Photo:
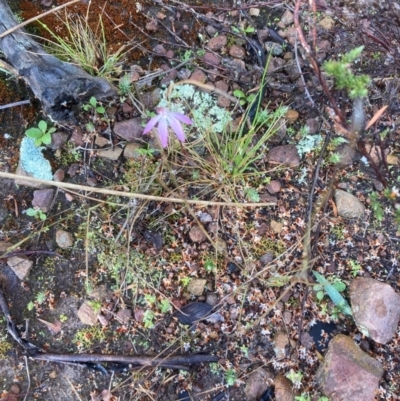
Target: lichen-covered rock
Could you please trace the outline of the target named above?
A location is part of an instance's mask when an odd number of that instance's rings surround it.
[[[383,283],[370,278],[358,278],[353,280],[350,286],[350,297],[354,320],[360,331],[365,335],[371,338],[378,343],[385,344],[393,338],[397,329],[400,318],[400,297],[389,284]]]

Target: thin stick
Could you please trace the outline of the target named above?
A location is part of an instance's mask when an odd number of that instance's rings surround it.
[[[27,397],[28,397],[31,385],[30,375],[28,363],[28,357],[25,355],[24,357],[26,369],[27,373],[28,387],[24,398],[23,401],[26,401]]]
[[[80,185],[39,179],[31,177],[10,173],[0,172],[0,177],[16,180],[20,180],[29,181],[33,183],[44,184],[48,186],[54,186],[60,188],[65,188],[83,191],[92,192],[108,195],[112,195],[125,197],[151,200],[163,202],[180,203],[208,206],[215,205],[245,208],[250,207],[255,207],[276,206],[275,202],[245,203],[209,201],[197,200],[178,198],[149,195],[138,193],[133,193],[129,192],[112,190],[105,188],[96,188]]]
[[[26,104],[30,104],[30,100],[22,100],[24,101],[20,101],[12,103],[11,103],[4,105],[0,105],[0,110],[1,110],[18,106]]]
[[[1,34],[0,35],[0,39],[17,30],[45,16],[64,8],[70,5],[80,2],[82,0],[71,0],[71,1],[67,3],[54,8],[39,15],[35,17],[33,17],[9,29]]]

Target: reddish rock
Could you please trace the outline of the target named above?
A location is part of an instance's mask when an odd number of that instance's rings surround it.
[[[223,95],[218,95],[217,100],[217,105],[220,107],[224,108],[228,108],[230,106],[231,102],[232,101],[225,96]]]
[[[210,50],[217,51],[221,50],[227,43],[227,37],[223,35],[218,35],[218,36],[211,38],[208,43],[208,47]]]
[[[64,133],[56,132],[53,134],[52,134],[50,147],[52,150],[56,150],[60,148],[67,142],[69,135]]]
[[[219,57],[216,55],[210,52],[206,52],[203,57],[202,59],[205,64],[209,64],[212,65],[217,66],[219,65],[221,61]]]
[[[120,309],[117,313],[117,317],[120,322],[124,323],[128,323],[132,315],[132,313],[130,309],[123,308],[125,309]]]
[[[271,180],[269,184],[266,185],[266,189],[267,189],[269,193],[274,194],[279,193],[281,189],[281,183],[277,180]]]
[[[65,177],[65,173],[63,169],[59,169],[54,173],[53,177],[54,181],[61,182],[63,181]]]
[[[90,304],[89,301],[85,301],[81,306],[78,311],[77,314],[78,317],[82,323],[87,325],[94,326],[97,324],[98,320],[97,316],[98,314],[94,312],[93,308]]]
[[[245,57],[246,53],[242,46],[232,45],[229,51],[230,56],[241,59]]]
[[[84,140],[83,139],[83,133],[80,127],[77,127],[73,130],[72,135],[70,141],[76,145],[77,146],[84,146],[85,144]]]
[[[155,46],[153,50],[157,55],[165,55],[167,51],[162,44],[159,44]]]
[[[38,208],[45,213],[47,213],[50,209],[53,200],[54,194],[54,190],[52,189],[44,189],[40,190],[34,190],[33,195],[32,206]]]
[[[206,240],[206,236],[205,235],[199,226],[195,225],[197,226],[192,227],[190,231],[189,232],[189,238],[195,243],[200,243]]]
[[[157,20],[153,19],[145,25],[146,30],[150,32],[154,32],[158,30],[158,25]]]
[[[132,142],[142,137],[144,128],[142,124],[144,121],[141,117],[115,123],[114,130],[115,134],[128,141],[128,142]]]
[[[195,69],[197,70],[194,70],[190,77],[190,79],[197,81],[201,83],[205,83],[207,81],[207,77],[205,73],[201,70],[199,69]]]
[[[281,401],[294,401],[294,397],[293,386],[292,382],[289,379],[282,375],[278,375],[275,379],[274,381],[275,391],[275,399]]]
[[[360,349],[351,338],[344,335],[338,335],[330,341],[328,350],[323,363],[320,367],[316,375],[316,380],[324,394],[329,397],[330,401],[374,401],[374,395],[383,374],[383,368],[380,362],[376,360]]]
[[[400,297],[389,284],[383,283],[370,278],[357,278],[351,282],[350,289],[350,297],[354,320],[357,326],[363,334],[371,338],[375,341],[381,344],[385,344],[393,338],[396,332],[400,318]]]
[[[215,87],[225,92],[228,92],[229,86],[224,80],[219,80],[215,82]]]
[[[290,167],[297,167],[300,163],[300,157],[296,148],[294,145],[282,145],[273,148],[269,151],[268,158],[269,163],[274,164],[281,164]]]
[[[264,392],[269,388],[272,382],[273,374],[268,370],[264,368],[257,369],[249,375],[246,382],[246,386],[244,390],[245,396],[246,396],[246,400],[251,401],[259,401]]]

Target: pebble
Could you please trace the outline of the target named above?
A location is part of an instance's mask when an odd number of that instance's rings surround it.
[[[33,265],[33,262],[23,255],[24,256],[13,256],[7,259],[7,264],[13,271],[21,281],[25,280],[28,276]]]
[[[300,157],[296,148],[295,145],[288,144],[290,145],[283,145],[275,147],[269,150],[268,156],[268,160],[270,164],[281,164],[285,166],[292,167],[297,167],[300,163]]]
[[[191,80],[194,80],[201,83],[205,83],[207,80],[207,76],[202,70],[198,69],[197,69],[195,70],[194,70],[190,77]]]
[[[126,158],[131,159],[139,159],[141,156],[141,152],[140,154],[139,150],[142,149],[142,145],[138,143],[128,143],[125,147],[123,152],[123,156]]]
[[[282,16],[281,19],[281,21],[285,26],[293,24],[294,20],[294,15],[290,10],[286,10]]]
[[[266,189],[267,189],[269,193],[274,194],[279,193],[281,189],[281,185],[280,181],[276,180],[271,180],[269,184],[266,185]]]
[[[227,43],[227,37],[224,35],[219,35],[210,39],[207,45],[210,50],[214,51],[218,51],[222,49]]]
[[[52,189],[43,189],[39,190],[34,190],[33,195],[32,206],[38,208],[43,212],[45,213],[49,212],[53,201],[54,195],[54,190]]]
[[[144,128],[143,127],[144,119],[140,118],[135,118],[118,122],[115,123],[114,128],[114,132],[115,134],[129,142],[132,142],[142,137]]]
[[[273,347],[275,354],[277,360],[281,360],[286,358],[289,357],[289,353],[292,353],[295,347],[296,347],[296,343],[295,341],[288,338],[288,334],[287,334],[283,332],[277,332],[274,337],[273,340]]]
[[[94,326],[98,323],[97,313],[94,312],[93,308],[90,304],[89,301],[85,301],[81,306],[78,311],[77,314],[78,317],[82,323],[90,326]]]
[[[328,16],[320,20],[318,24],[324,29],[329,30],[333,29],[335,25],[335,21],[330,17]]]
[[[268,388],[273,378],[273,373],[268,370],[264,368],[259,368],[254,371],[249,375],[247,379],[246,384],[244,391],[247,401],[259,401],[262,395]]]
[[[292,383],[289,379],[282,375],[278,375],[275,379],[274,381],[275,389],[275,399],[281,401],[294,401],[294,396],[293,392]]]
[[[205,235],[200,227],[196,225],[197,226],[193,226],[189,232],[189,237],[193,243],[200,243],[206,240],[206,236]]]
[[[346,219],[359,218],[364,214],[365,210],[364,206],[355,196],[344,191],[339,189],[335,189],[335,195],[336,205],[339,216],[340,216]]]
[[[204,291],[207,280],[205,279],[192,278],[189,283],[187,287],[188,292],[192,295],[195,296],[202,296]]]
[[[68,248],[72,246],[74,241],[72,234],[66,231],[62,230],[57,230],[56,233],[56,239],[57,245],[61,248]]]
[[[97,155],[100,157],[109,159],[115,161],[120,157],[123,151],[123,149],[119,147],[114,147],[114,149],[99,150],[97,151]]]
[[[243,47],[237,45],[233,45],[230,47],[229,54],[230,56],[241,59],[245,57],[246,53],[246,52]]]
[[[121,309],[117,312],[117,316],[118,320],[125,324],[126,323],[128,323],[132,315],[132,311],[130,309],[124,308],[122,309]]]
[[[213,53],[209,52],[206,52],[203,57],[202,60],[205,64],[213,65],[214,66],[218,66],[221,62],[220,57],[219,57]]]

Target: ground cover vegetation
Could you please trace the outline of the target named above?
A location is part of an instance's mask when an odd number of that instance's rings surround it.
[[[230,1],[200,5],[175,1],[168,4],[150,1],[132,3],[72,5],[29,28],[49,52],[113,83],[119,91],[115,98],[99,99],[89,96],[76,112],[76,123],[61,124],[30,105],[16,114],[15,108],[0,109],[0,155],[3,205],[0,209],[1,284],[19,332],[28,331],[27,340],[47,352],[74,355],[147,355],[160,360],[189,353],[215,356],[213,363],[136,366],[134,370],[114,363],[91,365],[63,364],[28,360],[7,335],[7,316],[0,317],[1,399],[16,400],[18,392],[41,399],[144,400],[336,400],[317,377],[330,339],[339,333],[350,337],[367,353],[382,364],[384,372],[373,392],[377,401],[393,399],[400,393],[399,331],[386,343],[377,342],[358,324],[350,289],[358,277],[384,282],[400,293],[398,265],[400,235],[398,89],[397,68],[399,33],[390,23],[386,35],[379,28],[388,23],[388,14],[371,4],[359,22],[350,6],[290,3],[232,5]],[[10,92],[18,77],[10,76],[10,66],[0,64],[0,91]],[[21,1],[22,20],[37,13]],[[354,199],[340,200],[341,191],[356,195]],[[10,174],[19,165],[17,187]],[[10,104],[21,99],[3,97]],[[13,123],[7,126],[1,112]],[[357,385],[349,380],[349,390]]]

